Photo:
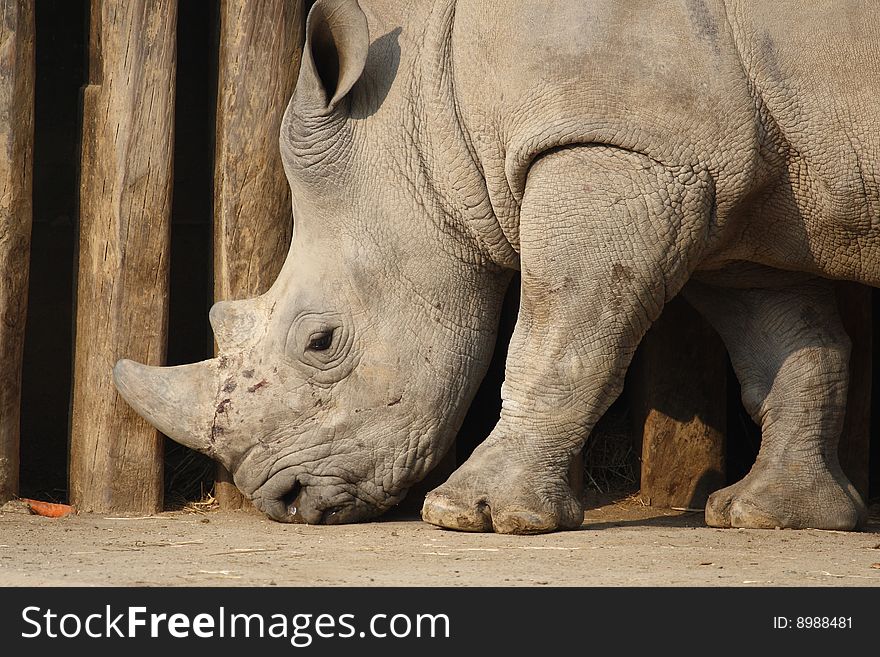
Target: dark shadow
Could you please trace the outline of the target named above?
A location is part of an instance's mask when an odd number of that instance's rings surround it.
[[[474,450],[490,433],[500,417],[501,405],[500,387],[504,379],[505,367],[509,343],[516,323],[520,297],[520,276],[518,274],[511,279],[502,308],[495,348],[492,359],[486,374],[470,406],[458,435],[456,445],[456,461],[458,465],[464,463]]]
[[[403,28],[398,27],[373,41],[370,46],[365,70],[361,78],[352,92],[352,103],[349,115],[352,119],[358,120],[368,118],[377,112],[384,102],[396,77],[399,68],[401,52],[398,40]]]
[[[872,393],[870,447],[869,476],[869,499],[880,501],[880,289],[873,289],[873,378]]]
[[[669,301],[640,344],[632,364],[649,369],[650,379],[657,388],[643,392],[643,398],[656,404],[656,409],[679,422],[686,423],[698,418],[707,426],[723,433],[725,429],[725,413],[723,408],[702,408],[694,403],[694,399],[705,399],[707,387],[718,388],[716,376],[723,373],[726,364],[723,360],[724,346],[717,334],[701,315],[680,295]],[[647,346],[653,347],[650,357],[645,352]],[[658,336],[656,344],[650,344],[654,335]],[[710,356],[714,362],[705,362]],[[631,386],[635,381],[627,381]]]
[[[82,122],[80,92],[87,79],[88,2],[84,0],[42,0],[35,4],[35,110],[33,180],[33,217],[27,318],[22,376],[20,490],[21,496],[52,500],[67,500],[67,460],[73,338],[73,294],[76,283],[75,260],[78,208],[79,136]]]
[[[177,39],[177,69],[175,113],[174,186],[172,200],[168,344],[166,361],[169,366],[201,361],[212,356],[213,341],[207,315],[213,298],[212,248],[214,147],[219,34],[219,3],[200,0],[181,0],[178,4]],[[167,439],[165,445],[165,503],[167,508],[176,508],[189,501],[201,499],[213,484],[214,462],[207,457]]]
[[[728,409],[726,430],[727,434],[726,464],[728,484],[735,483],[743,478],[749,472],[757,457],[761,444],[761,428],[754,422],[749,414],[745,409],[741,400],[741,387],[733,368],[729,365],[727,373],[727,387]]]
[[[601,521],[594,521],[588,520],[578,528],[564,530],[565,533],[576,532],[588,532],[625,527],[652,527],[675,528],[694,528],[707,527],[703,519],[703,513],[687,512],[679,515],[669,516],[659,516],[641,519],[628,519]],[[384,521],[412,521],[419,520],[418,516],[412,515],[401,515],[393,517],[386,517]],[[453,533],[461,533],[456,530],[452,530],[436,527],[436,529]],[[868,533],[875,533],[874,529],[869,528]],[[771,530],[754,530],[758,531],[773,531]],[[880,532],[880,527],[875,529]]]
[[[712,493],[724,487],[727,482],[727,473],[717,469],[709,469],[701,475],[694,485],[694,489],[691,497],[686,508],[703,508]]]
[[[702,512],[685,512],[679,515],[659,516],[641,519],[615,520],[592,522],[588,520],[579,530],[583,531],[592,531],[626,527],[651,527],[674,528],[692,528],[707,527]]]

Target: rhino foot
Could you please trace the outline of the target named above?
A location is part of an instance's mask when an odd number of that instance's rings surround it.
[[[863,526],[867,518],[866,508],[858,493],[842,474],[836,477],[824,465],[817,473],[815,468],[804,468],[813,472],[809,477],[801,476],[794,478],[777,473],[753,471],[738,483],[717,491],[709,497],[704,518],[709,526],[725,528],[777,528],[841,530],[854,530]]]
[[[532,470],[527,477],[519,470],[499,467],[496,459],[487,458],[496,465],[487,472],[481,466],[479,455],[475,451],[476,463],[472,464],[470,460],[459,468],[446,483],[429,493],[424,503],[422,517],[427,523],[453,530],[475,532],[492,532],[508,534],[535,534],[579,527],[583,521],[583,506],[562,477],[536,477]]]

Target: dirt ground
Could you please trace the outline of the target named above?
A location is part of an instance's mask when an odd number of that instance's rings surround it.
[[[448,532],[412,519],[393,519],[358,525],[319,527],[277,524],[251,512],[182,511],[141,518],[122,518],[82,514],[56,519],[0,512],[0,585],[272,586],[483,586],[487,585],[670,586],[880,586],[880,510],[875,505],[867,531],[852,533],[805,530],[721,530],[704,527],[701,512],[653,510],[630,498],[588,511],[581,530],[542,536],[522,537]]]

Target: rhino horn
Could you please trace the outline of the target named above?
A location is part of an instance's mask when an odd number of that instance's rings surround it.
[[[124,359],[116,364],[113,370],[113,378],[118,391],[133,409],[157,429],[179,443],[214,458],[219,458],[212,436],[213,402],[216,392],[216,360],[208,360],[193,364],[173,367],[152,367]]]

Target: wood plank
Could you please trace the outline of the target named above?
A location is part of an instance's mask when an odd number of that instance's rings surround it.
[[[867,500],[869,489],[869,469],[872,382],[873,375],[872,360],[873,329],[872,324],[872,290],[866,286],[847,282],[837,282],[835,285],[842,322],[852,341],[852,350],[850,362],[850,380],[846,416],[838,450],[841,467],[863,498]]]
[[[161,437],[116,394],[110,371],[119,357],[161,366],[165,357],[168,304],[168,273],[172,179],[177,6],[175,0],[102,0],[91,4],[89,85],[84,90],[80,223],[70,467],[70,500],[82,511],[147,514],[162,510],[163,472]]]
[[[265,292],[276,278],[289,249],[292,227],[291,200],[279,153],[278,136],[282,117],[295,85],[304,36],[303,2],[299,0],[222,0],[215,163],[214,230],[214,292],[216,301],[254,297]],[[223,508],[232,509],[242,507],[244,499],[234,486],[228,473],[218,466],[214,493]]]
[[[652,506],[702,508],[710,494],[725,484],[726,389],[727,357],[723,343],[707,322],[683,299],[677,298],[667,305],[662,315],[644,338],[628,375],[628,390],[635,437],[641,448],[641,498]]]
[[[0,0],[0,150],[0,187],[0,264],[3,272],[0,283],[0,369],[2,376],[0,383],[0,504],[18,493],[19,468],[21,377],[27,302],[30,242],[32,219],[32,183],[34,96],[34,15],[33,0]]]

